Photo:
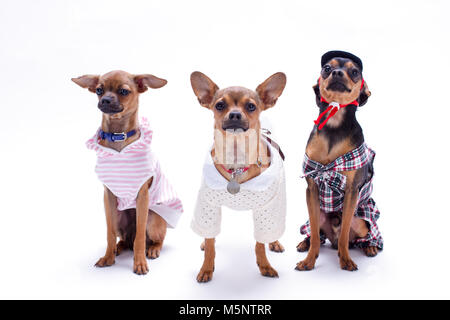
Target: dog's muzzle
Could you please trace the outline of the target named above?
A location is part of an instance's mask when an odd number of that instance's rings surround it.
[[[248,127],[248,122],[240,120],[227,120],[223,122],[222,129],[225,131],[242,131],[244,132],[248,130],[249,126]]]
[[[104,113],[111,114],[119,113],[123,111],[124,109],[122,106],[115,101],[115,99],[108,97],[104,97],[102,98],[101,98],[98,104],[98,108]]]
[[[331,79],[326,89],[328,90],[342,92],[351,92],[351,91],[342,80],[335,79]]]

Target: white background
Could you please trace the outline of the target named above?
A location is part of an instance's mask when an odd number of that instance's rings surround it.
[[[0,161],[0,298],[264,299],[363,298],[450,298],[449,256],[448,252],[449,208],[448,137],[449,1],[266,1],[1,1],[0,15],[1,156]],[[212,114],[198,104],[189,84],[189,75],[194,69],[206,73],[221,87],[239,85],[254,88],[277,70],[287,73],[287,87],[275,107],[265,113],[286,156],[288,203],[287,230],[281,241],[287,249],[283,254],[269,253],[269,260],[279,273],[279,280],[261,277],[255,262],[251,213],[224,211],[223,230],[217,241],[216,271],[212,282],[200,285],[194,280],[204,258],[199,248],[201,240],[189,227],[200,179],[205,152],[212,142]],[[301,238],[298,229],[307,218],[304,181],[299,178],[305,145],[318,111],[311,87],[319,75],[321,54],[332,49],[347,50],[361,57],[364,63],[364,76],[373,95],[357,115],[369,146],[376,150],[374,196],[381,212],[379,223],[385,242],[385,250],[375,258],[367,258],[358,250],[350,251],[360,270],[352,273],[340,270],[336,251],[323,246],[315,270],[308,272],[294,272],[295,264],[306,256],[294,250]],[[106,237],[101,185],[94,172],[95,154],[83,145],[101,123],[95,95],[71,83],[70,78],[86,74],[101,74],[119,68],[134,73],[150,73],[168,80],[166,88],[145,92],[141,97],[140,114],[148,117],[154,130],[153,146],[168,177],[184,202],[185,212],[176,230],[169,230],[161,258],[149,262],[150,272],[146,277],[132,274],[132,253],[117,257],[116,266],[98,270],[92,266],[105,253]]]

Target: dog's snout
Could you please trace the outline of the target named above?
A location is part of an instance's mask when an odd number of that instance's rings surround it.
[[[111,97],[103,97],[100,102],[102,104],[100,105],[107,106],[112,104],[112,100]]]
[[[98,107],[102,112],[110,114],[117,113],[123,111],[123,107],[119,104],[119,102],[114,96],[106,95],[100,99],[98,105]]]
[[[249,128],[249,124],[244,115],[239,111],[235,109],[236,110],[230,111],[230,113],[223,119],[222,126],[223,130],[227,130],[231,129],[234,130],[241,129],[245,131]]]
[[[332,75],[332,76],[342,78],[344,75],[343,71],[339,69],[335,70],[333,70]]]
[[[242,114],[239,112],[231,112],[229,115],[229,120],[240,121],[242,118]]]

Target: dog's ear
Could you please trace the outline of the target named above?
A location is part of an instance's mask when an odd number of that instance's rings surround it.
[[[213,81],[201,72],[196,71],[191,74],[190,79],[193,90],[198,99],[199,103],[204,107],[209,108],[213,100],[215,94],[219,88]]]
[[[369,89],[368,88],[367,82],[364,81],[364,84],[359,96],[358,99],[359,106],[361,106],[365,105],[368,99],[371,95],[371,93]]]
[[[278,98],[282,93],[285,87],[286,83],[286,76],[283,72],[279,72],[274,74],[267,79],[257,87],[256,91],[264,105],[264,110],[274,106]]]
[[[72,78],[71,80],[83,88],[87,88],[90,91],[95,93],[97,84],[98,84],[99,78],[101,76],[97,75],[84,75],[77,78]]]
[[[317,83],[312,87],[316,97],[316,104],[319,108],[320,106],[320,98],[321,98],[319,85],[319,81],[317,81]]]
[[[133,79],[137,86],[138,92],[141,93],[145,92],[148,88],[152,88],[155,89],[160,88],[166,85],[167,84],[167,80],[159,78],[150,74],[143,74],[139,75],[135,75]]]

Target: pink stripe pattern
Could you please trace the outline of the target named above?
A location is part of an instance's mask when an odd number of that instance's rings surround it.
[[[99,132],[100,128],[93,137],[86,142],[86,147],[97,152],[97,162],[95,170],[99,179],[118,199],[118,210],[121,211],[132,208],[136,208],[136,201],[137,195],[142,185],[151,178],[153,177],[152,185],[149,190],[149,208],[157,213],[166,220],[170,227],[175,227],[183,211],[182,203],[174,190],[161,170],[159,162],[153,153],[150,147],[153,133],[149,128],[148,120],[142,117],[140,127],[140,138],[127,146],[120,152],[100,145]]]

